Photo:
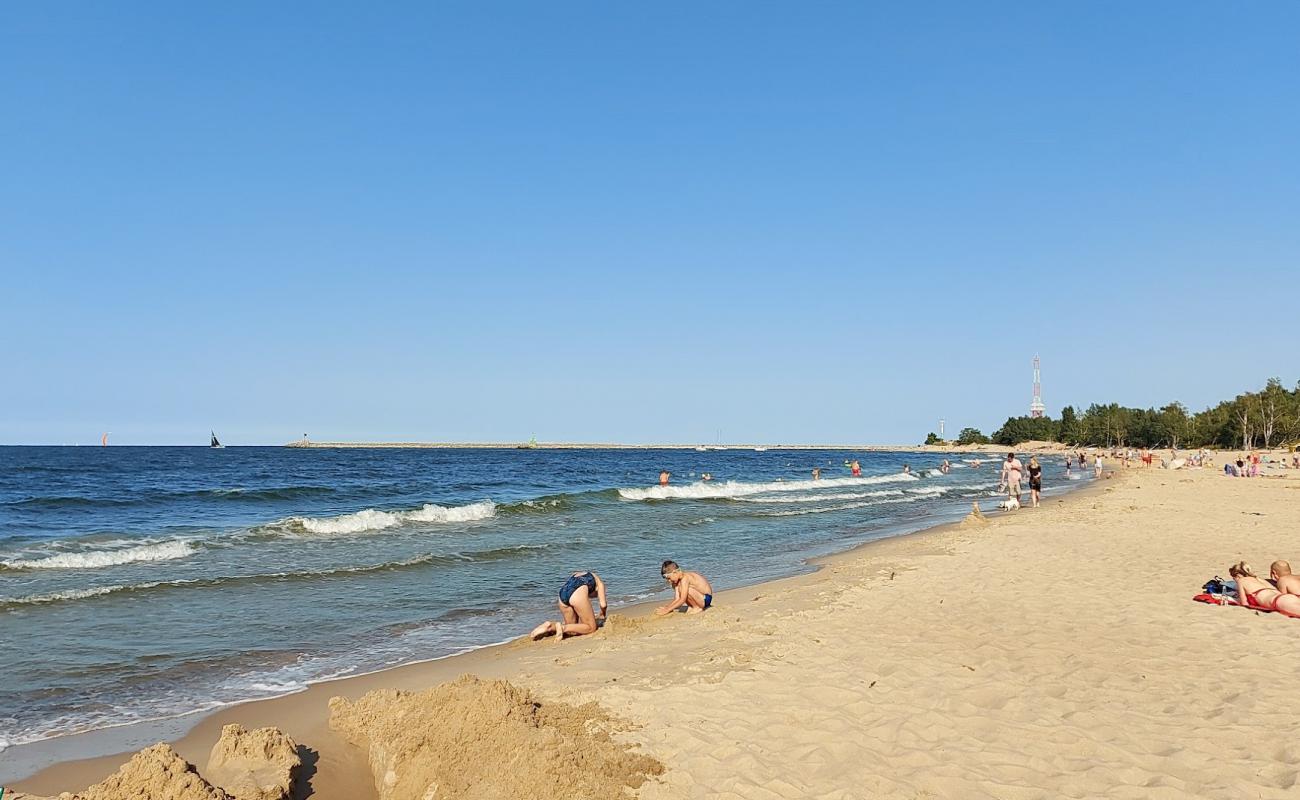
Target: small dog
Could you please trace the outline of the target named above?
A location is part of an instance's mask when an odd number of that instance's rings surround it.
[[[1012,497],[1000,502],[997,507],[1001,510],[1006,511],[1016,510],[1020,508],[1020,503],[1016,498]]]

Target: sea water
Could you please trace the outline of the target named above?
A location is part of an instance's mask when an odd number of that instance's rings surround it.
[[[957,468],[943,475],[940,455],[816,450],[597,450],[0,447],[0,739],[9,744],[174,715],[302,690],[308,683],[447,655],[520,635],[555,611],[556,592],[570,571],[595,569],[609,586],[612,606],[670,595],[658,571],[664,558],[703,572],[721,589],[805,571],[807,558],[961,517],[975,499],[991,509],[998,477],[996,458],[977,468],[950,456]],[[1049,494],[1066,485],[1056,463],[1045,469]],[[857,458],[864,475],[853,478],[845,462]],[[673,473],[668,487],[656,485],[661,468]]]

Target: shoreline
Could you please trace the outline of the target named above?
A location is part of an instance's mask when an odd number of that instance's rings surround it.
[[[250,719],[277,719],[275,706],[282,704],[300,714],[299,697],[322,695],[319,705],[323,713],[329,697],[338,694],[353,699],[374,688],[426,688],[469,671],[510,679],[513,658],[519,649],[547,644],[530,642],[524,634],[493,643],[470,646],[458,652],[351,675],[340,676],[309,682],[301,690],[281,695],[237,701],[176,716],[128,723],[17,744],[0,751],[0,759],[18,757],[14,777],[0,777],[34,794],[72,791],[104,777],[139,749],[161,741],[171,743],[190,762],[200,764],[225,723],[237,722],[251,728]],[[890,543],[938,535],[961,524],[957,519],[888,534],[826,554],[808,556],[800,562],[808,570],[717,591],[718,604],[752,591],[772,591],[799,581],[811,580],[839,562],[861,556]],[[664,602],[661,597],[621,606],[609,618],[634,623],[651,618],[654,607]],[[1067,486],[1062,494],[1050,499],[1062,502],[1071,502],[1094,493],[1102,482],[1091,480],[1078,487]],[[986,515],[991,522],[1009,513],[993,510]],[[66,782],[65,775],[73,773],[90,777]],[[316,720],[317,730],[325,730],[325,719]],[[57,770],[60,774],[56,782],[49,773]],[[310,745],[311,738],[295,737]]]
[[[318,755],[309,779],[312,798],[335,800],[377,797],[366,755],[329,729],[328,697],[356,697],[374,688],[421,689],[466,673],[509,680],[547,700],[597,704],[633,724],[624,740],[666,764],[668,772],[640,790],[641,799],[720,796],[793,798],[813,796],[950,797],[1289,797],[1295,786],[1300,749],[1250,745],[1290,726],[1290,694],[1300,669],[1288,659],[1300,621],[1190,602],[1202,582],[1242,557],[1267,570],[1268,559],[1294,554],[1289,522],[1300,510],[1300,474],[1262,480],[1229,480],[1214,470],[1171,471],[1134,468],[1045,501],[1043,509],[990,515],[984,522],[937,525],[810,560],[813,572],[718,592],[716,607],[704,615],[654,618],[649,603],[616,611],[600,634],[563,643],[514,641],[463,655],[317,684],[298,694],[226,708],[205,718],[174,744],[184,758],[201,766],[223,723],[279,727]],[[44,793],[81,789],[114,771],[126,754],[77,761],[66,759],[14,787]],[[1125,590],[1126,577],[1137,572],[1142,591]]]

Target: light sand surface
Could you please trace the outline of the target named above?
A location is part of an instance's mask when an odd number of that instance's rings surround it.
[[[200,764],[225,723],[275,725],[320,754],[309,783],[319,799],[374,797],[365,755],[326,728],[326,700],[334,694],[354,698],[375,687],[422,688],[466,672],[509,679],[546,697],[579,703],[593,700],[638,727],[624,735],[665,764],[666,774],[641,788],[642,798],[1059,798],[1278,798],[1299,796],[1300,620],[1190,602],[1203,582],[1242,557],[1264,572],[1275,556],[1300,564],[1300,476],[1249,480],[1228,479],[1217,471],[1132,470],[1064,500],[991,518],[987,525],[952,526],[864,546],[811,575],[723,593],[708,614],[662,618],[618,614],[600,634],[566,642],[516,643],[459,657],[321,685],[299,695],[235,707],[205,720],[176,746],[181,755]],[[57,765],[18,787],[43,792],[81,788],[114,770],[123,756]],[[1049,483],[1060,478],[1055,462],[1045,474]]]

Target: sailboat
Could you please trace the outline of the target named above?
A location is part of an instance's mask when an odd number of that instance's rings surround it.
[[[215,434],[215,432],[211,432],[210,447],[214,449],[224,448],[224,445],[221,444]]]
[[[105,432],[101,438],[101,447],[108,447],[108,439],[109,433]]]

